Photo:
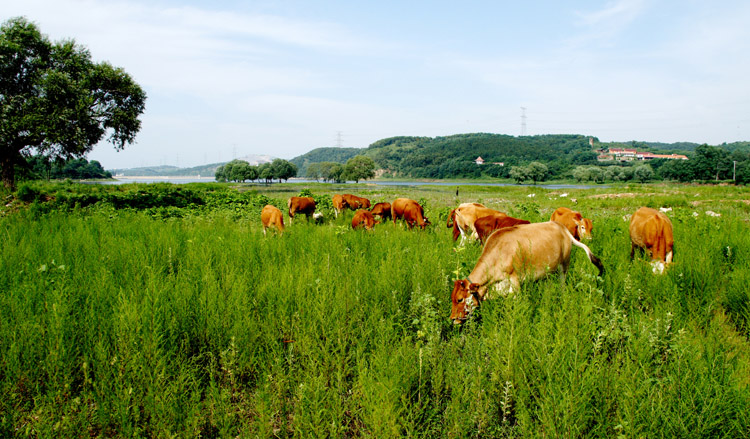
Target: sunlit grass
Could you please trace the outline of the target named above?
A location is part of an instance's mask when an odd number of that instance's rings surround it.
[[[747,435],[750,418],[747,281],[750,274],[747,190],[727,187],[657,186],[548,191],[532,187],[509,188],[461,187],[459,200],[453,187],[387,188],[359,185],[356,193],[380,202],[404,195],[425,202],[434,226],[426,231],[409,231],[388,221],[369,232],[350,230],[351,213],[318,226],[298,220],[281,236],[262,237],[255,197],[262,195],[277,205],[301,190],[297,185],[277,185],[269,188],[249,187],[248,197],[205,207],[179,207],[166,217],[145,211],[98,206],[48,209],[41,203],[5,214],[0,221],[0,288],[0,390],[0,436],[249,437],[614,437],[702,437]],[[582,252],[575,250],[565,285],[555,276],[526,285],[515,295],[486,302],[472,319],[459,328],[449,322],[451,280],[469,273],[482,249],[475,245],[456,250],[444,221],[449,209],[464,201],[477,201],[533,221],[544,221],[559,205],[574,207],[595,221],[592,248],[608,269],[601,280]],[[643,257],[630,262],[627,216],[640,206],[669,207],[675,230],[676,263],[664,276],[654,276]],[[310,190],[322,196],[328,186],[313,185]],[[633,193],[632,197],[598,197],[617,193]]]

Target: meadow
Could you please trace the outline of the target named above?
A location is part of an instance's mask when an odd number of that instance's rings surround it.
[[[352,437],[477,438],[508,437],[749,437],[750,429],[750,191],[743,186],[641,185],[555,191],[531,187],[462,186],[456,198],[455,187],[292,184],[265,186],[221,184],[90,186],[66,183],[24,185],[0,212],[0,437]],[[588,244],[607,268],[602,278],[578,248],[573,250],[571,268],[563,285],[557,275],[523,285],[520,292],[485,302],[470,320],[460,326],[448,321],[453,280],[468,275],[482,250],[478,244],[457,247],[444,223],[450,208],[472,200],[534,222],[547,220],[556,206],[572,207],[593,220],[593,239]],[[422,202],[433,225],[423,232],[385,223],[368,232],[351,230],[351,212],[335,220],[329,208],[331,195],[347,191],[379,202],[405,196]],[[628,215],[641,206],[669,207],[675,235],[675,263],[663,276],[654,275],[644,257],[629,260]],[[272,202],[285,211],[288,196],[313,193],[327,218],[323,225],[296,219],[281,236],[263,236],[259,218],[262,205]]]

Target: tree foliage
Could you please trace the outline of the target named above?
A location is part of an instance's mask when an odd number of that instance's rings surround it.
[[[353,180],[358,183],[360,181],[375,177],[375,162],[370,158],[362,155],[358,155],[348,160],[343,170],[344,178],[348,180]]]
[[[247,161],[236,159],[218,167],[215,172],[215,177],[217,181],[224,182],[230,181],[237,182],[253,181],[260,179],[268,183],[275,179],[282,181],[295,176],[297,172],[297,167],[288,161],[281,159],[276,159],[271,163],[266,163],[256,166],[250,165]]]
[[[45,156],[52,160],[82,157],[105,137],[118,150],[133,142],[141,126],[139,118],[145,108],[146,93],[124,70],[105,63],[94,63],[88,50],[72,41],[52,42],[32,23],[21,16],[4,22],[0,27],[0,162],[4,186],[15,187],[15,166],[21,163],[34,152]]]

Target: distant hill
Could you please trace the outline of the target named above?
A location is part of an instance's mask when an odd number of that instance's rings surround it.
[[[327,147],[320,147],[300,156],[299,156],[292,159],[289,161],[298,167],[298,176],[302,176],[306,175],[307,166],[312,163],[327,162],[344,163],[352,157],[365,153],[366,149],[360,148],[349,148]]]
[[[156,176],[167,176],[171,177],[180,176],[214,176],[217,168],[228,162],[222,162],[187,168],[181,168],[173,166],[163,166],[143,167],[123,169],[116,169],[108,170],[115,176],[126,176],[130,177],[137,176],[149,177]],[[267,155],[248,155],[237,159],[246,161],[251,165],[255,165],[272,162],[275,157]]]
[[[578,165],[597,164],[598,150],[613,148],[633,148],[655,152],[692,154],[700,144],[688,142],[667,143],[634,141],[600,143],[596,137],[581,135],[562,135],[514,136],[486,133],[470,133],[431,138],[407,136],[395,137],[378,140],[366,148],[318,148],[291,160],[299,169],[298,176],[304,176],[308,164],[325,161],[343,163],[355,155],[364,155],[373,159],[378,169],[383,170],[383,175],[416,178],[475,178],[483,176],[508,178],[511,166],[524,165],[538,160],[548,166],[551,176],[560,175]],[[738,142],[717,146],[730,151],[750,152],[750,142]],[[479,156],[484,160],[484,165],[476,165],[475,161]]]

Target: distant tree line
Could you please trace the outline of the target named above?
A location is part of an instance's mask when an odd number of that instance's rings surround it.
[[[750,183],[750,142],[737,142],[718,146],[700,145],[686,142],[671,144],[640,142],[613,143],[601,144],[595,138],[593,148],[590,137],[578,135],[552,135],[516,137],[496,134],[476,133],[433,138],[425,137],[396,137],[379,140],[366,148],[321,148],[291,160],[296,163],[303,163],[300,174],[325,181],[338,181],[351,180],[345,174],[345,161],[357,155],[372,158],[376,168],[383,171],[382,177],[395,177],[441,179],[452,178],[494,178],[509,179],[519,182],[540,182],[559,179],[574,179],[580,182],[601,182],[666,180],[671,181],[735,181],[741,184]],[[688,156],[689,160],[654,159],[647,161],[617,162],[598,162],[599,148],[633,148],[642,151],[681,153]],[[475,161],[480,155],[485,163],[478,166]]]
[[[275,179],[281,181],[285,181],[297,175],[297,166],[286,160],[280,159],[276,159],[269,163],[265,163],[258,165],[250,165],[249,162],[242,160],[234,160],[218,167],[215,172],[215,179],[220,182],[234,181],[232,182],[259,181],[270,183]]]
[[[329,161],[309,164],[306,171],[307,178],[329,182],[359,181],[369,179],[375,177],[375,162],[370,158],[362,155],[358,155],[349,159],[345,164],[341,164]]]
[[[630,181],[645,182],[655,180],[660,180],[686,182],[708,182],[731,181],[740,184],[750,184],[750,152],[737,149],[731,152],[722,148],[706,145],[699,145],[688,160],[679,160],[657,159],[646,162],[639,161],[631,162],[626,165],[592,166],[578,166],[572,172],[573,178],[580,182],[595,182],[602,183],[607,182]]]
[[[53,160],[46,156],[39,155],[35,155],[26,159],[26,165],[18,168],[17,173],[21,179],[44,179],[48,180],[53,179],[112,179],[112,174],[108,171],[104,170],[100,162],[95,160],[89,161],[84,158],[74,158],[66,160],[59,159]]]

